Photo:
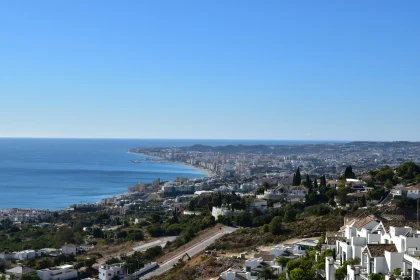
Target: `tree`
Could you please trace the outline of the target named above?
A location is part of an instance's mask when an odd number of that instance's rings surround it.
[[[295,174],[294,175],[293,185],[296,186],[300,186],[301,184],[301,179],[300,168],[298,167]]]
[[[396,172],[397,176],[401,177],[406,180],[411,180],[415,178],[416,176],[420,174],[420,166],[419,166],[413,162],[406,162],[402,164],[396,169]]]
[[[299,267],[294,269],[290,272],[290,279],[293,280],[303,280],[305,276],[305,273],[302,268]]]
[[[261,228],[262,232],[264,233],[268,233],[270,230],[270,228],[268,224],[264,224]]]
[[[268,280],[272,280],[277,279],[277,277],[274,273],[273,269],[268,267],[264,267],[260,273],[259,274],[257,278],[258,279]]]
[[[353,171],[351,166],[347,166],[345,170],[344,175],[343,174],[344,179],[351,178],[356,178],[355,173]]]
[[[388,179],[385,183],[384,186],[386,189],[390,190],[392,189],[394,185],[392,181]]]
[[[362,197],[358,202],[359,206],[361,207],[365,207],[366,205],[366,198],[364,194]]]
[[[281,232],[281,218],[278,216],[277,216],[273,218],[269,225],[269,229],[271,233],[275,235],[279,235]]]
[[[285,258],[284,256],[280,256],[277,260],[277,262],[282,268],[282,272],[283,270],[286,266],[290,259]]]
[[[313,183],[313,187],[316,191],[318,189],[318,185],[317,180],[315,177]]]
[[[382,168],[381,169],[375,176],[375,180],[382,182],[384,182],[388,180],[392,180],[394,176],[394,172],[392,168],[386,165]]]
[[[260,195],[264,194],[265,189],[264,186],[262,186],[258,188],[255,192],[256,195]]]
[[[347,265],[339,267],[336,271],[335,274],[335,278],[338,280],[344,280],[346,278],[347,274]]]
[[[263,185],[263,186],[266,192],[270,187],[270,186],[268,182],[264,182]]]
[[[401,275],[402,271],[401,268],[396,268],[395,270],[394,268],[393,274],[396,275]]]
[[[381,274],[371,273],[369,276],[369,280],[383,280],[384,278],[385,277]]]
[[[296,211],[291,204],[288,204],[284,209],[284,214],[283,221],[288,222],[292,222],[296,220]]]
[[[325,174],[323,176],[322,174],[320,185],[324,187],[326,187],[327,186]]]
[[[337,189],[337,198],[341,206],[343,206],[347,204],[348,200],[347,195],[349,192],[349,188],[345,187],[341,187]]]
[[[305,185],[311,192],[312,186],[312,181],[309,176],[310,175],[306,174]]]
[[[6,260],[2,259],[0,259],[0,272],[3,272],[4,274],[6,267],[7,269],[7,264]]]

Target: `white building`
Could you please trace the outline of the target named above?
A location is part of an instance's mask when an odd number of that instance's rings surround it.
[[[99,271],[99,279],[102,280],[110,280],[114,277],[116,276],[120,278],[120,279],[124,279],[125,274],[124,267],[122,263],[118,263],[116,264],[108,265],[104,265],[100,266]]]
[[[420,198],[420,185],[413,185],[415,186],[411,186],[404,188],[403,187],[403,192],[406,193],[407,198],[417,199]]]
[[[213,206],[212,209],[212,215],[215,219],[217,221],[219,216],[225,216],[230,217],[241,212],[237,210],[233,211],[226,207],[227,206],[217,207]]]
[[[25,260],[32,259],[36,257],[36,252],[33,250],[23,250],[25,251],[14,252],[14,259],[21,260]]]
[[[46,269],[38,270],[37,273],[39,277],[43,280],[65,280],[76,279],[78,275],[77,274],[77,270],[72,267],[74,266],[70,265],[62,265],[60,266],[54,267]]]
[[[222,280],[247,280],[256,279],[255,277],[251,277],[251,273],[250,272],[246,272],[240,269],[231,268],[226,271],[220,274],[219,278],[217,279]]]
[[[79,246],[72,244],[65,244],[61,249],[63,254],[72,255],[77,255],[80,251],[80,250]]]
[[[12,276],[12,275],[19,279],[22,278],[22,275],[34,272],[35,270],[29,267],[24,266],[20,265],[18,265],[18,266],[11,269],[5,271],[6,275]]]
[[[335,260],[331,257],[327,257],[325,270],[326,280],[335,280],[334,273],[346,260],[351,259],[360,258],[361,262],[360,265],[348,266],[347,271],[348,271],[347,280],[367,280],[370,273],[379,273],[391,275],[396,268],[399,268],[411,275],[411,268],[403,264],[404,255],[409,254],[415,254],[420,246],[420,232],[408,226],[402,227],[389,226],[388,229],[383,222],[373,217],[367,217],[361,220],[347,220],[343,230],[344,239],[338,238],[335,245],[337,255]]]

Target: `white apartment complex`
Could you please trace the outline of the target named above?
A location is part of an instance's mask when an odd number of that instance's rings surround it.
[[[76,279],[78,275],[76,269],[74,269],[72,265],[62,265],[60,266],[54,267],[46,269],[38,270],[37,273],[39,277],[43,280],[65,280]]]
[[[358,258],[361,260],[360,264],[352,266],[348,264],[347,271],[347,280],[368,280],[371,273],[384,274],[386,280],[392,277],[403,277],[393,275],[395,269],[401,269],[403,276],[408,279],[416,280],[420,280],[420,261],[417,256],[420,256],[420,231],[416,230],[409,226],[393,226],[391,222],[384,222],[373,217],[369,216],[362,219],[353,218],[347,219],[338,236],[327,239],[327,247],[334,249],[336,253],[336,257],[326,257],[325,274],[325,280],[335,280],[335,272],[346,260]]]

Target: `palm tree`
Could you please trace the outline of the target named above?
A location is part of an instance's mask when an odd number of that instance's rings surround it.
[[[281,264],[282,270],[283,271],[289,261],[290,260],[284,257],[285,256],[280,256],[277,260],[277,262],[280,266]]]
[[[257,279],[264,280],[270,280],[277,279],[277,276],[274,275],[273,269],[265,267],[264,267],[260,273],[259,274]]]

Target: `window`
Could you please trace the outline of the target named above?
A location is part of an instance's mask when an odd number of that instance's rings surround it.
[[[370,267],[369,273],[375,273],[374,268],[374,258],[370,258],[369,268]]]

